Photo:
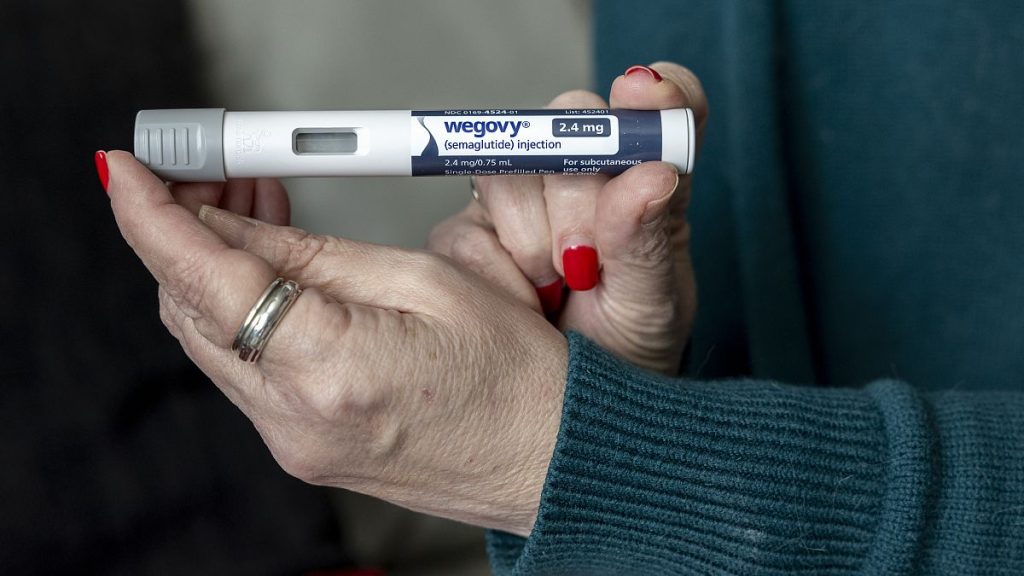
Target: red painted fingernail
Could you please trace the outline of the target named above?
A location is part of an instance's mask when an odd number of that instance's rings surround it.
[[[598,255],[595,249],[589,246],[578,245],[569,247],[563,251],[563,266],[565,281],[569,288],[576,291],[584,291],[592,289],[598,283],[599,277]]]
[[[640,72],[644,72],[646,73],[657,82],[662,82],[662,76],[655,70],[646,66],[639,65],[635,65],[628,68],[623,75],[628,76]]]
[[[557,313],[561,309],[562,303],[564,283],[562,279],[558,278],[557,280],[545,286],[535,288],[543,310],[547,314]]]
[[[109,182],[109,171],[105,151],[99,151],[95,152],[94,159],[98,176],[105,192],[107,191]]]

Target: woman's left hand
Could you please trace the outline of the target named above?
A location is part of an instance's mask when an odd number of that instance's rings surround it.
[[[557,433],[566,373],[567,343],[559,331],[513,297],[441,256],[321,236],[244,217],[202,204],[216,204],[279,223],[287,222],[287,201],[279,184],[267,180],[176,186],[173,192],[126,152],[108,153],[110,202],[122,234],[159,283],[160,317],[190,357],[251,420],[284,470],[306,482],[342,487],[379,497],[412,509],[526,536],[532,528]],[[244,363],[230,348],[236,331],[264,289],[278,276],[297,281],[304,290],[271,338],[257,364]]]
[[[465,209],[433,228],[427,248],[449,256],[506,291],[528,306],[548,314],[561,329],[577,331],[614,354],[642,368],[672,375],[677,374],[697,309],[697,285],[690,255],[690,226],[687,219],[692,175],[679,175],[670,163],[644,162],[612,178],[603,175],[483,176],[476,179],[474,198]],[[564,92],[548,105],[555,109],[623,108],[641,110],[691,108],[696,119],[698,148],[708,114],[708,104],[699,80],[687,68],[667,61],[645,66],[633,66],[613,81],[607,102],[595,93],[580,91]],[[562,304],[562,277],[572,291]]]

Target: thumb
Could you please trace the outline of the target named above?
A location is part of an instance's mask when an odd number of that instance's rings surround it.
[[[688,188],[679,186],[680,178],[674,167],[667,163],[655,162],[636,166],[608,182],[600,192],[595,217],[596,242],[604,265],[603,282],[622,285],[647,296],[664,295],[674,287],[666,284],[674,274],[673,258],[680,256],[678,249],[686,248],[676,232],[686,224],[684,212],[688,199]]]
[[[680,178],[672,165],[661,163],[646,163],[632,168],[607,183],[599,194],[595,217],[595,239],[603,264],[602,282],[594,297],[603,319],[599,326],[576,318],[585,329],[584,333],[621,356],[643,367],[671,374],[677,372],[684,345],[696,312],[696,286],[689,254],[689,229],[684,215],[689,199],[689,177]]]

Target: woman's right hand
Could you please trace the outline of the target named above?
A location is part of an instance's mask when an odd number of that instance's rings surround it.
[[[477,200],[433,229],[427,247],[449,256],[504,289],[535,310],[558,316],[558,327],[578,331],[610,351],[639,366],[669,374],[677,373],[696,310],[696,285],[689,253],[690,230],[685,216],[690,197],[691,175],[678,175],[672,164],[653,162],[638,165],[613,178],[602,176],[484,176],[476,179]],[[608,104],[596,94],[579,90],[562,94],[550,103],[551,108],[606,108],[655,109],[690,107],[695,113],[699,143],[707,116],[707,103],[700,82],[689,70],[676,64],[661,62],[648,67],[634,66],[613,82]],[[562,306],[562,278],[572,291]]]

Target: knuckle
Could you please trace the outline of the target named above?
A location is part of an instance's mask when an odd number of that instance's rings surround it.
[[[636,257],[637,261],[650,263],[653,267],[670,261],[670,256],[672,251],[671,238],[669,231],[666,226],[662,226],[645,237],[643,242],[639,243],[636,250]]]
[[[496,238],[492,233],[480,227],[470,225],[457,233],[451,246],[450,255],[452,259],[474,270],[491,261],[494,255],[500,248]]]
[[[453,232],[458,224],[458,216],[453,216],[436,225],[430,232],[427,239],[426,246],[428,250],[440,253],[446,253],[451,249]]]
[[[357,356],[364,347],[358,340],[365,326],[354,326],[353,311],[358,312],[359,307],[336,301],[315,286],[303,291],[294,305],[285,316],[269,341],[260,360],[264,375],[273,381],[289,382],[292,395],[287,397],[299,406],[318,405],[313,394],[316,390],[312,383],[336,381],[339,375],[348,373],[353,356]]]
[[[503,219],[502,225],[498,229],[498,235],[501,244],[507,250],[514,255],[518,253],[527,254],[545,251],[550,240],[550,225],[548,221],[547,214],[528,205],[528,200],[511,200]]]
[[[304,403],[315,420],[329,424],[341,421],[346,413],[355,412],[352,405],[338,389],[332,386],[315,385],[305,387],[302,394]]]
[[[354,320],[354,308],[348,303],[329,302],[321,294],[322,306],[306,307],[303,315],[294,317],[294,325],[301,326],[304,337],[301,343],[295,342],[294,349],[287,351],[287,369],[293,369],[297,365],[303,365],[307,371],[310,366],[318,366],[317,376],[327,379],[331,377],[330,370],[340,373],[347,356],[344,350],[361,349],[360,343],[351,341],[359,335],[359,330],[352,331]]]
[[[498,239],[502,247],[510,253],[514,255],[520,254],[525,255],[546,251],[547,247],[547,235],[540,237],[535,234],[531,234],[525,230],[507,230]]]
[[[649,273],[657,275],[667,273],[676,261],[686,253],[684,231],[675,225],[668,214],[663,214],[659,219],[649,224],[646,230],[637,241],[630,244],[622,255],[622,259],[634,267]]]
[[[178,339],[181,340],[181,324],[183,320],[180,309],[174,304],[165,290],[161,288],[158,292],[159,308],[159,316],[162,323],[169,332]]]
[[[492,185],[498,177],[494,176],[473,176],[471,179],[471,188],[475,190],[480,196],[486,196],[491,190]]]
[[[445,252],[445,241],[448,235],[448,231],[443,223],[442,223],[432,229],[428,234],[426,242],[426,248],[429,250],[442,253]]]
[[[205,258],[195,255],[185,255],[173,263],[168,271],[167,280],[163,285],[167,297],[173,300],[184,314],[194,318],[200,316],[212,279],[211,274],[213,269]]]
[[[303,394],[303,398],[312,420],[331,428],[363,422],[371,419],[383,409],[384,398],[377,383],[377,379],[350,365],[351,370],[363,378],[351,378],[351,385],[342,386],[322,385],[307,387]]]
[[[534,238],[528,238],[517,235],[509,238],[501,237],[501,244],[512,257],[518,267],[528,276],[532,277],[545,274],[553,269],[550,248],[547,242],[541,242]]]
[[[170,310],[168,306],[161,302],[159,309],[159,316],[161,321],[164,326],[175,338],[180,340],[180,327],[176,315]]]
[[[322,475],[319,469],[319,465],[308,449],[304,445],[304,441],[292,442],[286,447],[280,448],[272,452],[275,459],[283,470],[288,474],[307,483],[314,483]]]
[[[168,298],[164,290],[162,288],[158,290],[159,315],[161,322],[170,330],[176,323],[172,309],[169,303]]]
[[[317,423],[305,417],[299,417],[300,412],[291,412],[284,414],[279,414],[272,421],[268,418],[257,423],[257,428],[274,459],[284,472],[307,483],[318,484],[326,483],[329,479],[329,445],[325,445],[325,431],[317,427]]]
[[[449,284],[454,270],[450,260],[441,255],[424,251],[412,251],[407,254],[402,265],[408,273],[412,284],[431,290],[440,289]]]
[[[328,248],[329,242],[328,238],[324,236],[307,232],[296,228],[290,228],[277,242],[280,260],[287,263],[287,268],[281,271],[291,277],[315,277],[320,269],[322,260]]]

